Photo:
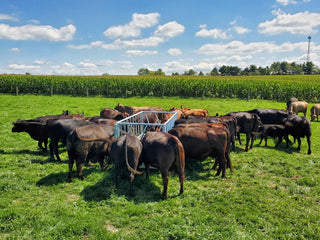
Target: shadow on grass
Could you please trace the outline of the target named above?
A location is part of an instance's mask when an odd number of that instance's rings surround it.
[[[58,173],[55,173],[47,175],[49,176],[44,177],[37,182],[37,186],[50,186],[57,185],[63,183],[68,182],[68,172],[62,172]],[[86,168],[88,169],[83,169],[83,172],[84,176],[87,176],[94,172],[96,172],[100,171],[100,169],[92,168]],[[76,171],[73,171],[73,176],[76,176]]]
[[[115,173],[114,168],[107,171],[109,171],[106,177],[102,180],[98,182],[94,185],[86,187],[81,193],[85,201],[93,201],[97,202],[105,200],[110,199],[113,194],[120,196],[125,196],[129,200],[131,200],[137,203],[146,202],[152,202],[161,200],[162,188],[162,184],[160,187],[155,185],[152,181],[146,179],[145,174],[139,175],[135,175],[135,178],[133,182],[133,194],[130,194],[130,187],[129,174],[124,178],[120,178],[118,186],[116,186],[115,179]],[[160,170],[150,170],[149,176],[151,180],[154,174],[158,174]],[[162,178],[160,182],[162,183]]]

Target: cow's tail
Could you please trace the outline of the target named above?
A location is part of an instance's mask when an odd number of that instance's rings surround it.
[[[184,172],[185,168],[185,153],[183,145],[177,137],[173,136],[173,137],[175,141],[175,158],[176,166],[178,171],[180,184],[180,193],[181,195],[184,191],[184,187],[183,186],[185,178]]]
[[[138,171],[132,168],[129,163],[128,160],[128,152],[127,145],[127,141],[126,139],[124,140],[125,144],[125,156],[126,164],[128,169],[131,173],[132,175],[135,174],[141,175],[143,172]]]

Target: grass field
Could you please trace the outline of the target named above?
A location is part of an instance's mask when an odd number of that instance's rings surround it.
[[[117,189],[115,185],[112,166],[105,172],[101,172],[98,164],[84,167],[85,181],[76,179],[71,183],[67,183],[68,160],[64,146],[60,148],[62,163],[52,162],[47,153],[40,152],[35,141],[25,133],[11,133],[12,123],[18,119],[28,119],[43,115],[58,114],[67,109],[74,113],[82,112],[87,116],[95,116],[105,107],[114,108],[118,102],[123,104],[141,106],[145,105],[160,106],[167,110],[172,106],[184,106],[192,108],[207,108],[212,115],[256,108],[275,108],[284,109],[286,103],[263,100],[213,99],[190,98],[186,99],[172,98],[87,98],[64,96],[0,95],[0,239],[320,239],[320,123],[312,121],[312,154],[308,156],[306,139],[302,139],[302,145],[300,153],[295,150],[296,145],[287,149],[284,142],[275,150],[273,140],[269,138],[268,147],[260,146],[255,142],[253,149],[248,152],[243,151],[244,147],[236,143],[236,150],[230,154],[234,169],[234,173],[227,172],[227,180],[215,176],[215,171],[210,170],[214,162],[209,158],[204,161],[190,161],[186,163],[186,171],[185,192],[179,196],[179,183],[177,173],[170,176],[168,193],[169,199],[161,201],[162,181],[159,171],[153,169],[148,182],[145,178],[145,174],[136,177],[134,183],[135,196],[129,196],[129,180],[122,181]]]

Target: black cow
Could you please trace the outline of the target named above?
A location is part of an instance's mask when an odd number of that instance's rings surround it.
[[[219,123],[223,122],[217,117],[205,117],[189,116],[185,117],[187,118],[182,118],[175,121],[175,125],[182,124],[199,123]]]
[[[140,157],[142,150],[142,144],[136,136],[132,134],[128,134],[121,136],[114,141],[111,146],[109,161],[114,163],[115,170],[116,176],[116,186],[118,183],[121,171],[125,171],[125,169],[128,169],[130,173],[130,194],[133,194],[133,182],[135,174],[143,174],[136,169],[142,164]]]
[[[109,153],[112,141],[110,139],[110,134],[107,129],[103,128],[103,125],[84,125],[86,126],[81,126],[74,129],[69,133],[66,139],[66,142],[69,160],[69,172],[68,179],[70,182],[73,180],[72,173],[72,169],[75,161],[76,161],[77,171],[78,176],[82,181],[84,178],[82,172],[82,168],[84,163],[93,159],[95,159],[99,161],[102,172],[107,167],[104,163],[105,157],[109,155]]]
[[[66,144],[66,139],[68,135],[71,131],[77,127],[93,124],[96,125],[95,123],[85,121],[78,119],[52,119],[47,121],[46,126],[48,133],[48,137],[50,138],[50,142],[49,146],[50,150],[50,155],[53,160],[54,158],[53,152],[55,154],[58,161],[61,161],[61,159],[58,152],[58,145],[59,141],[60,141],[65,144]]]
[[[180,185],[180,194],[182,194],[184,190],[183,186],[184,182],[185,156],[184,149],[182,144],[178,138],[168,133],[160,132],[147,132],[141,141],[143,146],[142,155],[142,159],[146,167],[146,177],[149,178],[149,166],[151,166],[159,169],[162,176],[163,182],[163,192],[162,196],[164,199],[168,198],[167,190],[168,192],[169,171],[176,169],[178,170]]]
[[[248,151],[250,139],[251,139],[250,150],[252,147],[258,131],[260,127],[263,127],[260,117],[257,114],[245,112],[232,112],[225,115],[228,116],[232,116],[236,118],[237,122],[237,129],[238,127],[237,135],[240,145],[241,145],[240,133],[245,133],[246,135],[246,144],[245,151]]]
[[[12,132],[27,132],[30,136],[33,139],[38,141],[38,145],[40,149],[44,152],[46,152],[47,151],[48,135],[45,123],[41,122],[37,122],[25,120],[19,120],[15,122],[13,122],[13,125]],[[44,144],[44,146],[41,145]]]
[[[265,124],[284,124],[284,119],[288,117],[290,113],[289,112],[289,111],[278,109],[253,109],[246,112],[256,114],[260,117],[262,123]]]
[[[268,137],[277,138],[278,138],[278,141],[275,146],[276,147],[281,143],[283,138],[288,142],[289,141],[286,129],[284,124],[264,124],[263,129],[264,130],[260,133],[259,134],[261,138],[259,145],[260,144],[261,144],[264,138],[265,142],[265,146],[267,146],[267,141]]]
[[[311,125],[310,120],[309,120],[305,117],[298,116],[298,115],[293,114],[288,116],[285,120],[285,127],[287,134],[289,134],[293,136],[298,142],[298,146],[297,150],[300,151],[301,141],[300,137],[301,138],[307,137],[308,149],[308,154],[311,154]],[[288,141],[287,143],[287,148],[288,146]]]

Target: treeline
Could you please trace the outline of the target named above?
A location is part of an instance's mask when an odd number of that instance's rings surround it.
[[[270,65],[272,66],[263,67],[259,66],[259,67],[253,64],[246,68],[242,69],[236,66],[229,66],[224,65],[219,68],[214,68],[209,72],[205,74],[201,71],[199,73],[192,69],[188,70],[181,74],[177,73],[172,73],[172,75],[182,75],[193,76],[197,75],[202,76],[206,75],[209,76],[238,76],[245,75],[243,76],[260,75],[287,75],[316,74],[320,74],[320,68],[316,66],[311,62],[306,62],[302,64],[298,64],[294,62],[290,63],[284,61],[282,62],[275,62]],[[161,68],[156,71],[151,71],[146,68],[142,68],[138,70],[138,75],[165,75]]]

